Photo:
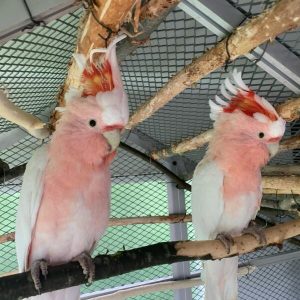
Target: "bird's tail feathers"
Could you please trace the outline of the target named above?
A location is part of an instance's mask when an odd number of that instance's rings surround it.
[[[221,260],[212,261],[208,261],[204,263],[204,270],[205,292],[205,300],[237,300],[238,290],[237,276],[238,268],[238,257],[233,257],[229,258],[225,258]]]

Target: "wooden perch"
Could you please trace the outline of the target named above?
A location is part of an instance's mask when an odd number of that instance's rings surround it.
[[[300,147],[300,134],[299,136],[295,136],[290,138],[288,138],[282,141],[280,144],[279,152],[282,152],[290,150],[299,149]]]
[[[283,32],[296,28],[300,25],[300,0],[280,0],[270,9],[268,9],[260,15],[249,20],[246,24],[239,27],[227,38],[224,39],[200,57],[193,59],[193,62],[188,65],[169,80],[167,84],[160,89],[153,97],[139,108],[131,117],[127,127],[129,129],[133,128],[139,123],[148,118],[165,105],[172,99],[188,87],[202,78],[225,64],[227,59],[233,60],[242,55],[246,54],[254,48],[268,40],[271,40]]]
[[[268,245],[281,245],[284,240],[291,238],[300,234],[300,219],[268,228],[264,230],[267,242],[266,244],[261,244],[252,236],[247,234],[234,238],[234,243],[229,254],[220,241],[197,241],[175,242],[167,242],[143,247],[131,250],[124,251],[111,255],[99,255],[94,258],[96,269],[95,279],[98,280],[111,277],[146,268],[159,265],[198,259],[204,260],[217,259],[239,255],[260,249]],[[72,262],[64,265],[49,267],[48,270],[47,280],[41,277],[42,285],[41,293],[77,285],[87,282],[78,263]],[[6,300],[17,299],[37,295],[38,293],[35,289],[31,278],[30,271],[23,273],[0,278],[0,290],[1,300]]]
[[[289,100],[281,104],[276,106],[276,110],[280,116],[284,119],[289,122],[296,120],[300,118],[300,98],[292,98],[294,99],[289,99]]]
[[[9,121],[18,125],[23,128],[27,131],[32,135],[37,138],[43,139],[49,136],[50,132],[46,124],[36,117],[22,110],[9,100],[6,94],[3,90],[0,90],[0,117],[4,118]]]
[[[293,175],[300,175],[300,164],[294,164],[292,165],[269,165],[265,166],[262,170],[262,174],[265,175],[269,176],[276,175],[288,175],[286,176]]]
[[[162,159],[175,155],[179,155],[189,151],[195,150],[200,148],[209,142],[213,134],[213,130],[212,129],[204,132],[199,135],[194,137],[172,145],[168,148],[162,149],[151,153],[151,157],[156,160]]]
[[[141,9],[139,17],[139,21],[141,25],[141,31],[135,36],[129,37],[125,40],[121,41],[117,48],[117,57],[119,62],[121,62],[139,46],[147,42],[150,37],[150,35],[177,5],[181,0],[149,0]],[[126,24],[126,28],[129,32],[131,29]],[[135,12],[135,20],[136,14],[136,10]]]
[[[136,225],[141,224],[171,224],[183,222],[185,223],[192,222],[192,214],[172,214],[174,215],[158,216],[141,216],[137,217],[117,218],[110,218],[108,224],[109,227],[120,226]],[[261,208],[270,208],[279,210],[290,211],[299,211],[300,195],[293,195],[288,197],[281,195],[273,194],[271,195],[264,195],[261,204]],[[14,241],[16,233],[12,232],[0,235],[0,244],[11,241]]]

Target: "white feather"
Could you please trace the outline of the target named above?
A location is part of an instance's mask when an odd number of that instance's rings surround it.
[[[217,118],[218,114],[222,112],[223,110],[222,106],[218,105],[215,103],[210,99],[209,98],[210,113],[210,117],[213,121],[214,120]]]
[[[90,58],[89,56],[90,62],[94,61],[92,59],[94,54],[97,53],[110,53],[112,47],[117,44],[117,43],[127,37],[126,36],[124,33],[123,35],[121,35],[117,37],[112,41],[108,47],[109,48],[95,48],[90,51]]]
[[[224,174],[214,161],[201,161],[197,166],[194,173],[192,183],[192,195],[191,199],[193,219],[193,224],[197,239],[201,240],[214,239],[216,235],[216,232],[219,222],[224,210],[223,191],[223,184]]]
[[[81,92],[76,88],[72,87],[71,86],[67,92],[66,92],[64,97],[66,102],[67,103],[77,98],[81,97]]]
[[[232,98],[232,95],[231,95],[227,92],[225,87],[224,84],[222,84],[220,90],[223,96],[229,100]]]
[[[215,97],[215,101],[219,104],[226,107],[228,106],[228,103],[220,98],[220,97],[216,95]]]
[[[75,54],[73,54],[73,58],[74,58],[81,72],[83,72],[84,68],[85,70],[86,64],[86,60],[87,60],[85,56],[83,54],[77,53]]]
[[[268,123],[269,119],[264,115],[260,113],[255,113],[254,112],[253,117],[260,122],[264,123]]]
[[[231,83],[229,78],[226,78],[224,82],[224,84],[228,91],[232,93],[234,95],[236,95],[238,91],[239,90],[235,87],[234,87],[232,83]]]
[[[261,102],[265,108],[269,111],[274,113],[277,117],[278,115],[274,107],[264,98],[257,95],[255,95],[255,98],[257,102]]]
[[[237,69],[234,69],[232,73],[232,78],[235,83],[236,83],[237,87],[238,87],[246,91],[249,91],[250,90],[248,86],[243,82],[242,77],[242,73],[237,71]]]
[[[28,269],[28,265],[27,265],[32,233],[33,228],[34,228],[43,192],[44,183],[44,171],[48,161],[48,145],[44,145],[37,149],[28,163],[23,178],[23,182],[20,195],[19,204],[17,212],[16,227],[16,234],[15,238],[16,242],[16,249],[19,271],[23,272]]]

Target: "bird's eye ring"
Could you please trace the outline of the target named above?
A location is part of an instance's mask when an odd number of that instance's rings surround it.
[[[263,138],[264,137],[264,133],[262,132],[259,133],[259,138]]]
[[[96,121],[93,119],[92,118],[89,122],[89,124],[91,127],[95,127],[96,125]]]

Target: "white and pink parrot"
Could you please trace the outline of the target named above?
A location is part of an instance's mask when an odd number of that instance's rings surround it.
[[[89,281],[93,280],[95,271],[90,255],[107,227],[109,217],[111,180],[109,168],[114,157],[120,140],[120,132],[125,126],[128,120],[128,110],[127,97],[123,87],[116,56],[116,43],[121,38],[117,38],[107,49],[97,49],[91,54],[90,62],[85,62],[83,56],[79,56],[82,66],[82,92],[73,90],[67,95],[66,105],[62,110],[62,116],[58,122],[56,129],[49,144],[41,147],[33,155],[28,164],[24,175],[16,221],[16,250],[20,273],[31,269],[32,276],[37,289],[41,289],[41,283],[39,278],[40,272],[46,277],[47,271],[47,265],[56,265],[75,260],[79,261]],[[79,286],[40,295],[32,298],[42,300],[78,300],[80,293]],[[95,52],[105,52],[104,61],[100,64],[94,64],[92,58]]]
[[[260,206],[262,196],[261,169],[278,150],[279,143],[285,131],[285,122],[277,113],[271,104],[265,99],[257,95],[244,84],[240,73],[234,70],[231,79],[227,78],[221,88],[222,95],[230,101],[228,102],[216,96],[215,100],[218,104],[210,100],[211,118],[214,122],[213,136],[210,142],[205,156],[195,169],[192,184],[192,206],[193,224],[197,240],[210,240],[218,238],[228,247],[226,240],[232,240],[231,236],[240,235],[243,231],[251,234],[251,230],[246,230],[250,221],[255,218]],[[238,267],[238,256],[215,261],[209,261],[204,264],[205,300],[236,300],[238,295],[237,271]]]

